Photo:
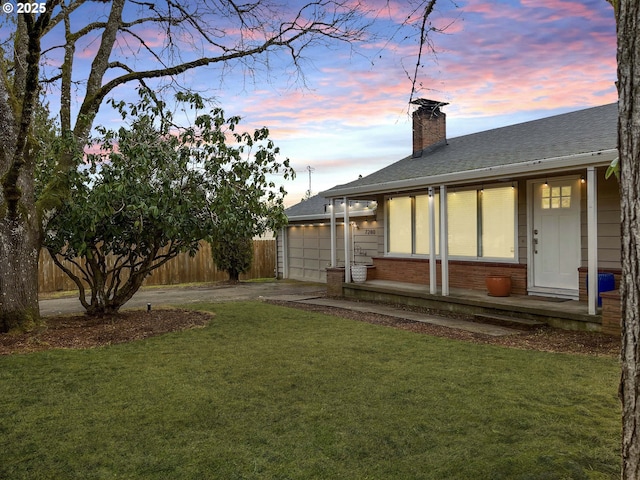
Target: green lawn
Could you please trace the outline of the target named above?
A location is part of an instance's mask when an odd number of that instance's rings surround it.
[[[83,351],[56,351],[0,357],[0,478],[5,479],[288,479],[546,479],[617,478],[619,469],[620,409],[616,396],[619,368],[617,360],[515,350],[457,342],[303,311],[250,302],[197,306],[217,312],[210,326],[133,343]]]

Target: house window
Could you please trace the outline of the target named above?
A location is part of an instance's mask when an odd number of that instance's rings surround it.
[[[552,187],[546,185],[542,187],[541,195],[542,209],[571,208],[571,185]]]
[[[415,227],[414,231],[415,243],[414,253],[426,255],[430,254],[430,232],[429,209],[429,195],[415,195]],[[439,253],[439,240],[438,236],[439,228],[439,195],[434,194],[434,202],[436,233],[436,254]]]
[[[388,200],[388,251],[401,254],[412,254],[412,198],[407,196],[405,197],[395,197]]]
[[[466,256],[473,257],[478,256],[478,219],[477,190],[467,190],[449,193],[447,197],[448,201],[448,213],[449,221],[448,226],[449,254],[453,256]]]
[[[510,260],[515,259],[516,212],[515,189],[510,186],[504,187],[483,188],[449,192],[447,196],[448,204],[448,239],[449,255],[456,257],[502,259]],[[430,249],[429,195],[416,195],[414,196],[394,197],[388,201],[388,237],[387,254],[429,255]],[[439,195],[434,194],[436,254],[439,254]],[[558,191],[558,205],[563,205],[564,192]],[[549,198],[554,194],[550,191]]]
[[[514,258],[515,252],[515,213],[514,189],[510,187],[484,189],[481,194],[481,241],[483,257],[502,258]]]

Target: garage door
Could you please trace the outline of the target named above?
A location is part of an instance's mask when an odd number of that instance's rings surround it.
[[[331,234],[329,225],[315,225],[313,226],[292,226],[287,229],[288,237],[287,245],[288,249],[288,278],[305,281],[326,282],[326,269],[331,263]],[[337,230],[338,242],[343,242],[342,226],[338,226]]]

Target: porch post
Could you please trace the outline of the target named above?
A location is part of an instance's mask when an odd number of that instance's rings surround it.
[[[434,191],[434,187],[429,187],[428,193],[429,221],[429,228],[430,232],[429,243],[429,276],[430,294],[437,294],[436,254],[436,245],[435,238],[436,240],[435,229],[435,212]]]
[[[336,224],[335,203],[335,199],[331,198],[330,201],[330,230],[331,252],[331,267],[337,267],[337,259],[336,230],[337,226]]]
[[[345,262],[345,283],[351,283],[351,274],[350,270],[351,258],[350,222],[349,217],[349,204],[348,197],[344,196],[344,244],[345,256],[344,254]]]
[[[286,226],[281,229],[282,243],[282,267],[283,269],[282,274],[282,278],[289,278],[288,245],[288,227]],[[276,268],[277,270],[277,263]]]
[[[597,222],[597,179],[595,167],[587,167],[587,222],[588,244],[588,313],[591,315],[596,315],[597,305],[598,267],[597,237],[598,235]]]
[[[449,295],[449,281],[448,258],[448,218],[447,195],[447,187],[443,184],[440,188],[440,244],[439,246],[441,262],[441,293],[444,297]]]

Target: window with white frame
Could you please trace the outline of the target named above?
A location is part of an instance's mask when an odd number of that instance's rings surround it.
[[[490,187],[452,191],[447,194],[449,256],[458,257],[509,260],[515,259],[516,220],[516,201],[515,188],[510,187]],[[387,201],[387,224],[388,230],[387,255],[429,255],[430,249],[429,195],[424,194],[408,196],[395,196]],[[436,254],[439,254],[439,194],[433,196],[436,231]]]

